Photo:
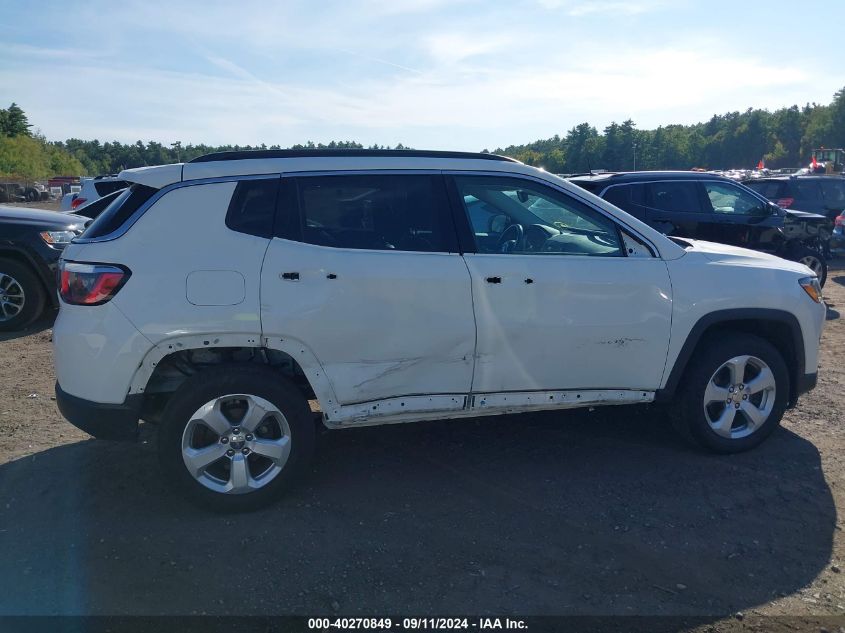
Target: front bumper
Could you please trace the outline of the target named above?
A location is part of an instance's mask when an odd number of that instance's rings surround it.
[[[810,374],[805,374],[799,377],[796,386],[796,395],[799,396],[815,388],[817,384],[817,373],[812,373]]]
[[[138,423],[143,398],[141,394],[127,396],[123,404],[107,404],[94,402],[65,393],[57,382],[55,388],[57,405],[63,416],[73,425],[98,439],[132,441],[137,439],[138,431]]]

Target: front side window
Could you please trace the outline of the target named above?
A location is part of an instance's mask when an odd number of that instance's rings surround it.
[[[455,176],[454,180],[458,194],[471,225],[478,253],[501,253],[551,255],[624,256],[619,232],[614,222],[586,205],[556,190],[534,182],[517,178],[492,176]]]
[[[418,175],[338,175],[297,178],[297,197],[300,216],[301,241],[316,245],[355,249],[436,252],[455,252],[454,228],[448,220],[448,205],[440,176]]]
[[[688,213],[704,213],[698,193],[698,184],[693,181],[665,181],[648,183],[647,187],[648,205],[653,208],[662,211]]]
[[[742,188],[727,183],[711,182],[704,182],[704,187],[714,212],[718,214],[753,215],[758,216],[767,214],[768,210],[763,202]]]

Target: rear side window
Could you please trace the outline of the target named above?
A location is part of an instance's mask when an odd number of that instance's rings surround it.
[[[782,198],[786,196],[786,187],[785,183],[778,181],[755,181],[750,182],[744,182],[745,185],[768,199],[773,200]]]
[[[120,180],[111,180],[109,181],[95,181],[94,185],[95,189],[100,197],[107,195],[128,187],[130,183]]]
[[[822,200],[822,194],[820,184],[817,180],[809,179],[797,179],[794,183],[795,197],[802,200]]]
[[[280,178],[245,180],[238,183],[233,194],[227,213],[225,222],[227,227],[235,231],[252,235],[269,238],[273,236],[273,223]]]
[[[639,217],[643,215],[641,210],[645,203],[645,185],[639,184],[612,186],[605,192],[603,198],[608,202],[633,215]]]
[[[126,189],[112,201],[107,208],[100,213],[97,217],[87,228],[81,237],[88,239],[104,237],[120,229],[132,215],[137,210],[159,190],[154,188],[134,183],[130,188]]]
[[[301,241],[312,244],[339,248],[433,252],[456,252],[454,229],[451,222],[444,188],[440,177],[424,175],[339,175],[334,176],[305,177],[296,179]]]
[[[833,204],[841,204],[845,203],[845,179],[838,179],[823,180],[820,184],[824,197],[826,203]]]
[[[647,187],[648,205],[653,208],[665,211],[674,212],[699,213],[704,212],[698,192],[698,186],[696,182],[667,181],[650,183]]]

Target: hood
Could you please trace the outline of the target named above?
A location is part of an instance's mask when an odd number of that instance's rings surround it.
[[[49,229],[68,229],[77,228],[82,229],[89,219],[78,215],[45,210],[21,207],[0,206],[0,223],[6,224],[27,225],[34,227]]]
[[[714,262],[743,266],[783,270],[807,276],[816,275],[807,266],[769,254],[744,248],[711,242],[683,238],[675,241],[685,247],[686,253],[697,253]]]
[[[827,222],[827,217],[819,214],[791,209],[785,209],[786,219],[791,220],[821,222]]]

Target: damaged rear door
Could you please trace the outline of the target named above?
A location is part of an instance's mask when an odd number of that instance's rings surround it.
[[[535,179],[508,175],[453,173],[448,182],[461,231],[472,280],[477,328],[477,361],[474,374],[472,393],[579,390],[656,390],[659,386],[667,354],[672,310],[671,289],[667,268],[645,243],[623,229],[615,220],[572,196]]]
[[[392,397],[426,394],[467,394],[471,386],[475,333],[469,273],[459,253],[442,175],[438,173],[383,172],[371,173],[295,174],[283,176],[274,238],[269,245],[262,272],[262,326],[265,337],[288,337],[308,346],[322,366],[340,404],[369,402]]]

